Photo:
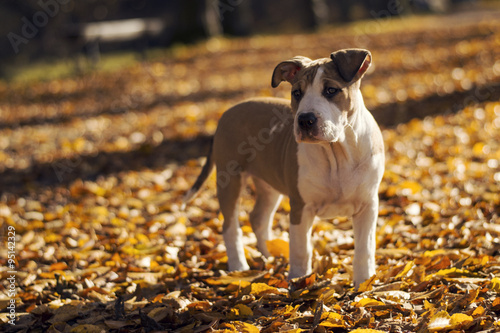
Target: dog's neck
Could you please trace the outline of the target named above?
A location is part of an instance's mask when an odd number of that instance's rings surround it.
[[[347,124],[344,129],[345,131],[344,140],[340,141],[327,143],[328,148],[326,149],[332,152],[337,160],[341,159],[349,165],[357,165],[369,156],[371,156],[369,141],[365,137],[370,136],[369,127],[365,120],[364,113],[369,112],[365,107],[361,99],[361,102],[355,110],[350,115],[347,121]]]

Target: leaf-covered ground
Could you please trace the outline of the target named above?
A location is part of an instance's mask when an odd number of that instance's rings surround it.
[[[308,34],[212,40],[189,47],[178,47],[164,56],[112,73],[97,72],[82,76],[28,84],[0,84],[0,218],[2,231],[0,305],[3,330],[15,332],[259,332],[344,332],[360,329],[356,332],[475,332],[500,330],[500,56],[500,23],[496,12],[485,16],[471,13],[442,17],[375,21]],[[269,244],[274,257],[264,260],[256,249],[247,214],[253,204],[251,183],[243,197],[241,217],[248,259],[253,271],[227,274],[225,250],[220,233],[222,225],[214,190],[214,177],[184,213],[179,210],[181,198],[199,172],[218,118],[227,107],[245,98],[266,95],[289,97],[289,87],[270,90],[272,68],[280,61],[299,54],[318,59],[344,47],[364,47],[372,50],[375,67],[363,80],[362,89],[366,103],[382,125],[386,148],[386,171],[380,190],[381,203],[377,241],[377,274],[356,292],[351,285],[353,238],[350,220],[317,221],[314,228],[314,274],[296,281],[287,281],[288,202],[283,201],[275,218],[275,240]],[[9,286],[8,236],[9,226],[16,228],[15,258],[16,326],[8,323]]]

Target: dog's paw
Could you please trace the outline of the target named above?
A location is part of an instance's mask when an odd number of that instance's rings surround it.
[[[243,263],[238,262],[236,263],[229,263],[228,261],[228,271],[245,271],[250,270],[249,264],[245,262]]]
[[[308,275],[313,271],[306,269],[305,269],[301,267],[293,267],[293,265],[290,269],[288,276],[288,280],[292,280],[293,279],[302,277]]]
[[[356,290],[364,283],[373,277],[374,277],[375,273],[374,271],[372,274],[365,274],[356,276],[356,273],[354,276],[353,280],[354,286]]]

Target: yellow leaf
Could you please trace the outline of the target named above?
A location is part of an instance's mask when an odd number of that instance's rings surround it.
[[[288,198],[284,198],[281,202],[280,206],[285,212],[289,213],[291,208],[289,201],[289,199]]]
[[[491,280],[491,284],[490,289],[496,292],[500,292],[500,278],[496,277]]]
[[[472,316],[472,317],[477,318],[475,317],[479,317],[483,315],[485,311],[485,308],[481,306],[479,306],[473,311]]]
[[[217,277],[213,278],[209,278],[205,280],[208,284],[213,285],[228,285],[234,282],[244,281],[251,282],[258,278],[260,278],[267,273],[260,271],[254,271],[248,270],[250,271],[238,271],[232,272],[225,276]]]
[[[72,143],[72,147],[74,151],[78,152],[82,152],[84,148],[86,143],[84,138],[80,137],[79,137]]]
[[[398,188],[396,186],[390,185],[392,186],[388,186],[386,192],[386,196],[388,197],[392,197],[396,195],[397,193]]]
[[[218,123],[218,122],[212,119],[210,119],[206,121],[205,126],[205,130],[210,133],[216,132],[215,131],[217,127]]]
[[[377,330],[373,329],[356,329],[349,332],[352,333],[386,333],[386,331]]]
[[[230,293],[233,292],[243,289],[247,287],[251,284],[251,282],[242,280],[237,280],[239,281],[234,281],[229,284],[226,288],[225,291]]]
[[[398,274],[397,273],[396,279],[404,278],[411,270],[414,266],[414,261],[409,261],[405,266],[403,270]]]
[[[318,325],[320,326],[327,327],[336,327],[345,328],[345,324],[343,318],[343,316],[337,313],[333,312],[326,312],[322,314],[321,318],[322,322]]]
[[[472,274],[467,270],[461,269],[454,267],[452,268],[446,269],[442,269],[437,272],[433,274],[431,274],[425,277],[426,282],[427,281],[431,280],[434,276],[447,276],[451,277],[456,276],[467,276]]]
[[[186,230],[186,236],[190,236],[194,234],[196,232],[196,228],[192,227],[187,227]]]
[[[473,321],[473,317],[470,316],[462,313],[456,313],[452,315],[450,319],[450,325],[455,329],[461,327],[463,327],[469,324]]]
[[[45,237],[45,242],[48,243],[55,243],[61,241],[63,235],[50,232],[47,232],[47,235]]]
[[[481,142],[479,142],[473,145],[472,151],[475,156],[483,156],[484,154],[485,143]]]
[[[434,305],[426,300],[424,300],[424,309],[428,311],[435,308],[435,305]]]
[[[233,324],[227,323],[222,323],[219,327],[218,331],[219,333],[222,329],[223,331],[221,332],[227,332],[225,331],[232,332],[237,332],[236,328]]]
[[[386,304],[382,302],[371,298],[364,298],[354,303],[351,305],[358,307],[368,307],[380,305],[384,305]]]
[[[103,196],[106,194],[106,190],[98,185],[94,183],[88,183],[86,187],[86,188],[89,192],[94,194],[97,196]],[[107,215],[107,210],[105,207],[99,206],[95,207],[98,209],[97,207],[103,208],[105,209],[105,212],[102,213],[106,215]]]
[[[492,307],[495,309],[500,309],[500,297],[496,297],[493,301],[492,303]]]
[[[9,155],[4,153],[5,152],[0,151],[0,162],[2,162],[2,163],[7,160],[9,159]]]
[[[147,235],[141,233],[137,233],[136,235],[136,239],[141,243],[145,244],[149,244],[149,240],[148,236],[145,236]]]
[[[66,263],[62,262],[57,262],[59,263],[55,263],[49,266],[51,267],[49,268],[50,272],[56,271],[60,271],[68,269],[68,265]]]
[[[449,314],[445,311],[441,311],[437,313],[431,318],[427,327],[429,331],[430,332],[434,332],[446,329],[448,329],[452,328],[450,322],[450,318]]]
[[[272,240],[266,241],[267,248],[271,255],[275,257],[283,257],[287,259],[289,259],[289,244],[287,241],[280,239],[276,239]]]
[[[441,249],[436,249],[438,250],[433,250],[425,251],[423,255],[424,257],[428,257],[431,258],[438,255],[446,255],[448,253],[447,250]]]
[[[423,188],[422,187],[418,182],[414,181],[404,181],[399,185],[401,189],[410,190],[412,194],[415,194],[421,192]]]
[[[253,232],[252,228],[250,227],[252,226],[244,225],[241,228],[241,229],[244,234],[251,233]]]
[[[278,309],[274,312],[278,315],[285,316],[283,317],[288,317],[294,315],[298,310],[300,306],[300,304],[298,304],[294,307],[290,305],[287,304],[284,308],[280,309]]]
[[[374,275],[362,283],[361,284],[358,289],[358,292],[362,292],[369,291],[373,289],[373,285],[375,282],[377,277],[378,276]]]
[[[95,216],[107,216],[109,213],[107,208],[103,206],[96,206],[90,209],[90,213]]]
[[[252,283],[251,287],[250,294],[253,295],[260,297],[266,294],[281,294],[277,288],[273,287],[270,286],[264,283]]]
[[[242,316],[246,317],[247,316],[253,316],[253,312],[251,308],[244,304],[238,304],[234,307],[239,310],[239,315]]]
[[[111,260],[115,262],[120,263],[122,262],[122,260],[118,252],[115,252],[111,258]]]
[[[55,278],[55,274],[58,274],[63,276],[66,277],[66,273],[63,271],[52,271],[50,272],[41,272],[39,275],[40,278],[45,279],[53,279]]]
[[[246,317],[253,316],[253,312],[251,308],[244,304],[237,304],[237,305],[230,309],[230,313],[228,314],[228,318],[231,319],[238,319],[242,317]]]

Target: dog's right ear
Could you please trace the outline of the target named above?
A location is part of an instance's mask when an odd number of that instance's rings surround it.
[[[306,57],[300,56],[296,56],[289,60],[282,62],[276,66],[273,72],[271,84],[273,88],[277,88],[282,81],[287,81],[291,83],[294,79],[295,75],[304,67],[308,65],[312,60]]]

